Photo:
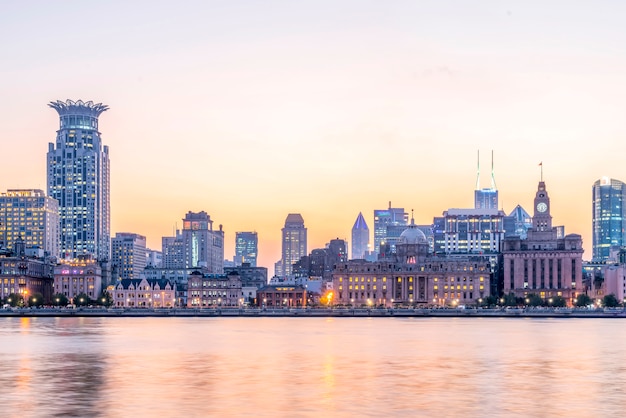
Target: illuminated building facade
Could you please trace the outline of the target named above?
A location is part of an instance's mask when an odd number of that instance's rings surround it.
[[[18,295],[27,301],[29,297],[38,294],[42,294],[44,303],[48,304],[51,303],[51,296],[53,291],[54,275],[54,264],[47,259],[30,257],[26,256],[24,241],[18,238],[15,243],[13,251],[3,250],[0,254],[0,298],[4,299],[13,294]]]
[[[477,178],[476,187],[474,195],[474,209],[489,209],[498,210],[498,191],[496,187],[493,164],[493,152],[492,150],[491,177],[491,187],[480,189],[480,158],[478,153],[478,159]]]
[[[63,294],[72,302],[76,304],[75,297],[82,294],[87,295],[90,299],[94,300],[98,298],[102,291],[102,270],[100,266],[96,261],[89,257],[85,257],[75,260],[67,260],[54,268],[54,294]]]
[[[235,245],[235,251],[234,262],[235,266],[240,266],[244,263],[248,263],[252,267],[257,267],[258,247],[258,236],[256,232],[236,232]]]
[[[504,224],[506,216],[504,212],[496,209],[450,209],[444,212],[443,216],[434,218],[434,251],[438,254],[472,253],[476,254],[500,252],[501,243],[505,236]]]
[[[99,103],[66,100],[66,102],[56,101],[49,104],[60,115],[60,127],[57,132],[56,143],[50,143],[47,155],[47,180],[48,196],[59,201],[60,233],[60,257],[64,259],[74,259],[80,256],[90,255],[99,261],[110,259],[110,176],[109,151],[108,146],[102,144],[98,123],[99,115],[109,107]]]
[[[593,249],[592,256],[594,262],[603,262],[609,260],[610,251],[612,247],[621,247],[626,245],[626,184],[618,180],[605,177],[603,177],[594,183],[592,190],[592,200]]]
[[[426,305],[456,306],[462,304],[475,304],[490,294],[491,274],[491,266],[487,258],[478,256],[470,256],[449,258],[432,255],[429,251],[428,239],[412,220],[410,225],[401,235],[396,245],[396,251],[392,257],[374,262],[362,260],[352,260],[337,265],[333,273],[333,288],[335,292],[332,303],[357,306],[384,306],[411,305],[415,304]]]
[[[204,211],[196,213],[189,211],[183,220],[182,238],[184,254],[184,266],[174,266],[187,268],[202,267],[206,268],[210,273],[221,274],[223,271],[224,255],[224,233],[222,229],[222,225],[219,225],[219,230],[213,230],[213,222],[208,214]]]
[[[199,271],[194,271],[188,276],[187,297],[187,308],[208,308],[231,307],[239,307],[243,306],[242,283],[238,273],[234,271],[227,274],[204,274]]]
[[[301,214],[288,214],[284,227],[281,231],[282,233],[282,259],[278,262],[280,265],[280,271],[274,274],[284,276],[290,276],[293,271],[293,264],[299,261],[300,258],[307,255],[307,229],[304,224]]]
[[[374,210],[374,250],[376,254],[380,254],[381,244],[384,243],[388,236],[388,227],[397,226],[406,226],[408,222],[408,213],[404,212],[404,208],[391,208],[391,202],[389,202],[389,208],[382,210]],[[394,251],[394,247],[390,247],[390,251]]]
[[[48,256],[59,258],[59,208],[57,200],[46,196],[42,190],[36,189],[11,189],[0,196],[0,247],[12,248],[18,238],[22,239],[27,248],[41,248]]]
[[[526,240],[516,236],[509,237],[504,240],[502,253],[503,289],[504,294],[513,294],[517,297],[524,298],[531,294],[539,296],[544,300],[548,300],[553,297],[564,297],[571,306],[577,295],[584,291],[582,283],[582,258],[583,252],[581,235],[571,234],[561,237],[557,228],[552,226],[551,206],[545,182],[539,181],[534,203],[534,214],[532,220],[532,227],[528,230]]]
[[[257,303],[263,307],[305,307],[307,304],[307,291],[305,287],[301,285],[288,285],[268,285],[263,287],[257,291]]]
[[[119,279],[126,279],[139,278],[139,274],[143,272],[147,264],[147,260],[146,237],[142,235],[131,233],[116,233],[116,236],[111,241],[111,262],[114,270],[116,270]]]
[[[142,278],[136,279],[124,279],[117,282],[111,292],[114,307],[133,308],[137,307],[144,308],[171,308],[176,306],[176,285],[168,280],[157,279],[157,280]]]

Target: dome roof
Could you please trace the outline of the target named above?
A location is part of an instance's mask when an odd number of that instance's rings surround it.
[[[399,238],[399,244],[428,244],[425,234],[414,224],[412,219],[412,222],[407,229],[402,232]]]

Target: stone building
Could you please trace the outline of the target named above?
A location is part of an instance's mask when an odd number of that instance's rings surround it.
[[[453,258],[434,256],[429,253],[429,244],[425,235],[411,219],[411,223],[400,236],[396,245],[396,252],[387,258],[372,262],[361,260],[351,260],[337,265],[333,273],[333,286],[334,290],[333,303],[361,306],[391,306],[420,304],[425,305],[444,305],[455,306],[461,304],[474,304],[490,294],[491,267],[487,258],[479,256],[457,256]]]
[[[199,271],[195,271],[189,275],[187,286],[188,291],[187,300],[187,308],[194,308],[240,307],[243,305],[242,288],[242,283],[238,273],[232,271],[228,274],[204,274]]]
[[[113,307],[136,308],[171,308],[175,306],[176,298],[176,285],[168,280],[155,280],[142,278],[140,279],[123,279],[117,282],[114,287],[112,292]]]
[[[532,228],[528,229],[526,239],[516,236],[505,238],[502,251],[503,293],[508,294],[512,293],[517,297],[523,298],[531,294],[537,295],[546,300],[553,297],[564,297],[571,306],[579,294],[584,292],[582,280],[582,258],[583,252],[581,235],[575,234],[569,234],[561,238],[557,228],[552,226],[551,206],[545,183],[540,180],[534,201],[534,215],[532,219]]]

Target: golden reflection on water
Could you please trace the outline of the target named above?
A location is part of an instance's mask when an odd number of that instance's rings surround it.
[[[626,408],[626,365],[622,365],[626,346],[623,321],[614,319],[388,318],[0,318],[0,404],[4,416],[169,417],[241,416],[294,417],[323,416],[516,417],[567,417],[612,416]]]

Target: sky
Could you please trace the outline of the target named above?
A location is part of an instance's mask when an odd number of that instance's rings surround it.
[[[350,240],[351,227],[360,211],[373,231],[373,210],[391,206],[414,210],[416,224],[429,224],[449,208],[471,208],[476,184],[477,151],[481,150],[481,187],[488,187],[491,150],[501,208],[508,213],[520,203],[530,214],[542,163],[554,224],[565,226],[566,233],[582,234],[586,260],[591,258],[591,187],[602,175],[626,181],[625,148],[626,58],[625,3],[617,1],[417,1],[151,1],[1,1],[0,5],[0,142],[0,191],[15,188],[46,188],[46,152],[59,127],[58,116],[46,103],[66,99],[102,102],[111,108],[99,117],[103,142],[111,148],[111,231],[145,234],[150,248],[160,250],[162,236],[170,236],[188,211],[206,211],[226,231],[225,258],[233,259],[235,231],[258,231],[260,265],[270,268],[280,259],[281,229],[288,213],[301,213],[308,229],[308,250],[322,247],[335,237]]]

